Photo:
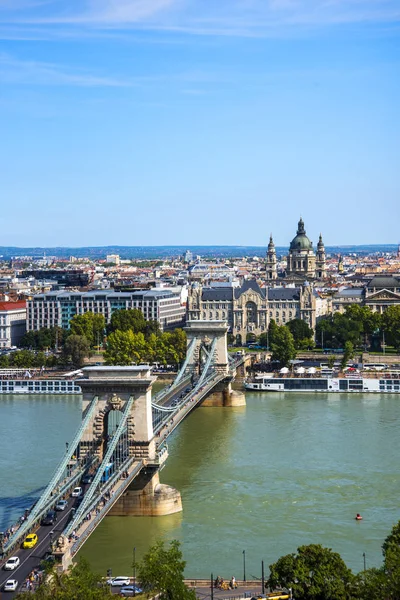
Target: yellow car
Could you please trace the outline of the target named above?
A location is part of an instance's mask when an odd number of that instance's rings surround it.
[[[24,548],[32,548],[37,544],[38,540],[38,536],[35,534],[29,534],[25,539],[22,546]]]

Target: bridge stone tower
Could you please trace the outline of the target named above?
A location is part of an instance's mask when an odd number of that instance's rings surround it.
[[[186,331],[188,348],[187,354],[189,358],[188,367],[192,367],[194,371],[201,372],[203,362],[212,354],[211,358],[212,364],[216,372],[220,374],[226,374],[226,378],[214,388],[213,392],[205,398],[201,405],[206,406],[241,406],[245,405],[245,395],[241,392],[236,391],[231,389],[231,383],[233,378],[229,373],[229,358],[227,344],[227,334],[229,328],[226,321],[213,321],[194,320],[188,321],[184,330]]]
[[[98,397],[97,408],[81,437],[80,446],[80,458],[84,458],[86,453],[92,453],[102,460],[107,446],[107,423],[112,411],[123,411],[130,398],[134,398],[127,420],[127,431],[129,455],[138,461],[142,460],[145,466],[126,491],[109,511],[108,515],[155,516],[169,514],[183,510],[179,492],[170,486],[159,484],[159,462],[153,428],[151,397],[153,384],[157,378],[152,375],[148,366],[113,366],[111,367],[88,367],[83,369],[85,377],[79,380],[83,395],[82,408],[84,416],[94,396]]]
[[[227,338],[228,326],[226,321],[196,321],[188,321],[185,329],[187,336],[187,340],[188,350],[193,343],[194,345],[188,365],[194,367],[201,365],[202,359],[202,354],[214,351],[213,363],[216,370],[222,373],[228,373],[229,369],[228,353],[227,348]],[[214,349],[211,348],[214,342]]]

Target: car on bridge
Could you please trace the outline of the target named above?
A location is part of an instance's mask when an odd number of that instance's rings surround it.
[[[30,534],[25,538],[25,539],[22,545],[23,548],[26,549],[32,548],[37,544],[38,540],[38,536],[34,533]]]
[[[68,504],[69,503],[65,500],[59,500],[56,505],[55,508],[56,511],[64,511]]]
[[[12,592],[17,590],[18,585],[18,581],[14,579],[10,579],[6,581],[3,587],[3,591],[8,592],[6,591]]]
[[[76,486],[71,494],[72,497],[74,497],[78,498],[82,496],[83,495],[83,491],[82,487],[78,487],[80,486],[77,487]]]
[[[20,564],[20,560],[19,557],[13,556],[15,557],[10,557],[3,567],[4,570],[13,570],[17,568]]]
[[[45,526],[49,526],[54,524],[56,522],[57,518],[57,514],[54,510],[50,510],[42,519],[41,521],[41,525]]]
[[[85,474],[82,478],[81,483],[84,484],[91,484],[93,480],[93,475],[89,474]]]

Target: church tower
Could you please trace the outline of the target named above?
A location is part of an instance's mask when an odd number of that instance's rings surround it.
[[[274,280],[277,278],[277,263],[275,247],[271,233],[266,256],[266,277],[267,281]]]
[[[306,278],[315,278],[315,268],[316,264],[315,259],[315,255],[312,244],[306,233],[303,219],[300,218],[296,235],[291,242],[287,259],[287,275],[294,276],[298,276]]]
[[[317,279],[324,279],[326,275],[326,256],[324,244],[322,238],[322,234],[320,234],[319,239],[317,246],[316,263],[315,271],[315,275]]]

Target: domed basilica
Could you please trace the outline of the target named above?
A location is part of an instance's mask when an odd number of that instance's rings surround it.
[[[296,235],[291,242],[287,257],[286,278],[292,280],[320,279],[324,279],[326,274],[326,258],[325,249],[321,233],[320,235],[316,253],[314,252],[313,245],[306,233],[303,219],[300,218]],[[271,235],[266,256],[266,276],[267,280],[272,280],[277,278],[277,266],[275,247]]]

